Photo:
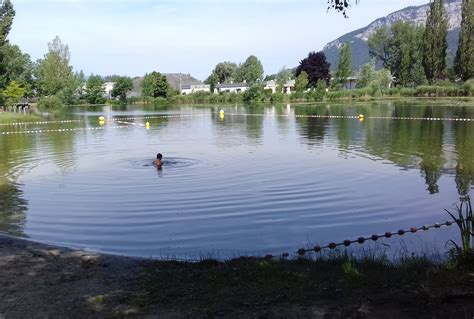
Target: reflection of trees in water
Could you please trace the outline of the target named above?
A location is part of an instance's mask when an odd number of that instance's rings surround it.
[[[419,137],[419,142],[422,160],[420,166],[422,173],[425,177],[425,182],[428,186],[427,190],[432,194],[439,193],[439,188],[437,183],[442,174],[444,161],[443,154],[443,136],[444,128],[443,121],[421,121]],[[435,111],[432,106],[425,109],[424,117],[442,117],[442,113],[439,111],[439,107]]]
[[[455,179],[459,195],[463,197],[468,194],[474,182],[474,123],[456,122],[454,126],[455,130],[455,143],[457,154],[456,176]]]
[[[30,135],[23,135],[19,134],[0,138],[0,227],[0,231],[5,232],[17,236],[23,236],[23,231],[26,220],[27,201],[23,197],[23,192],[18,184],[9,180],[17,175],[23,164],[31,158],[34,151],[34,147],[36,140],[34,136]]]
[[[296,117],[296,122],[298,130],[300,134],[305,140],[308,145],[312,145],[324,140],[325,135],[327,127],[329,124],[329,118],[307,117]],[[315,106],[311,106],[307,107],[298,107],[295,111],[296,115],[317,115],[322,116],[329,115],[329,111],[325,107]]]
[[[23,197],[23,192],[18,184],[5,181],[0,183],[0,231],[16,236],[24,236],[23,231],[26,221],[26,214],[28,202]]]
[[[439,188],[437,183],[442,173],[445,160],[443,154],[443,144],[444,126],[443,121],[401,120],[397,120],[377,121],[367,126],[367,136],[366,143],[368,151],[381,157],[386,158],[403,167],[420,167],[422,173],[428,186],[427,190],[432,194],[439,192]],[[395,117],[443,117],[443,109],[439,107],[412,107],[404,103],[395,103],[393,109],[389,115]]]
[[[251,115],[245,117],[246,125],[246,129],[247,135],[250,140],[260,140],[262,136],[263,131],[264,111],[264,107],[254,107],[248,108],[248,114],[255,114]]]

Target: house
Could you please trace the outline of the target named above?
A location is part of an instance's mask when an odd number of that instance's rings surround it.
[[[225,92],[234,93],[238,93],[247,91],[249,88],[249,84],[247,83],[224,83],[222,84],[217,84],[214,89],[214,93],[218,94],[221,93]]]
[[[343,84],[343,88],[346,89],[355,89],[357,84],[358,78],[359,77],[354,76],[350,76],[346,78],[344,83]]]
[[[283,93],[288,94],[289,94],[294,91],[295,91],[295,80],[291,80],[287,81],[283,86]]]
[[[180,93],[183,95],[191,94],[197,92],[210,92],[210,85],[202,84],[191,84],[187,85],[182,85],[181,88]]]
[[[294,91],[295,85],[295,80],[289,80],[283,85],[281,89],[282,90],[281,94],[282,93],[288,94]],[[278,86],[275,80],[270,80],[265,83],[265,90],[271,90],[273,94],[277,92],[278,90]]]
[[[277,84],[275,80],[269,80],[271,81],[266,81],[264,89],[267,90],[271,90],[272,94],[276,93],[277,89]]]
[[[114,87],[115,83],[116,82],[106,82],[103,84],[104,92],[104,97],[111,99],[112,97],[112,91]]]

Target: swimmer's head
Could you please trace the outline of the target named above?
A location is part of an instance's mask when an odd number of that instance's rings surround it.
[[[157,159],[161,160],[162,158],[162,154],[160,153],[158,153],[156,157],[157,157]]]

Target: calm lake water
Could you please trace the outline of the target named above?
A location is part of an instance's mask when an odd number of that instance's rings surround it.
[[[262,107],[224,106],[145,108],[134,106],[119,108],[106,107],[95,111],[76,110],[66,118],[77,121],[67,123],[8,125],[0,126],[0,132],[43,130],[40,134],[0,134],[0,231],[38,241],[127,255],[190,258],[210,255],[223,258],[246,254],[293,252],[303,246],[320,244],[449,220],[444,208],[452,209],[461,197],[473,193],[474,169],[474,122],[403,119],[371,119],[372,116],[405,117],[474,118],[474,107],[442,104],[385,102],[370,104],[357,103]],[[457,228],[453,227],[383,240],[379,246],[393,253],[403,250],[444,251],[448,239],[458,239]],[[165,163],[161,171],[150,165],[158,151],[163,153]],[[100,129],[98,119],[103,114],[108,122]],[[343,118],[310,117],[306,115],[339,116]],[[365,121],[350,117],[364,113]],[[226,111],[223,119],[218,115],[221,108]],[[144,125],[147,121],[151,124],[149,130]]]

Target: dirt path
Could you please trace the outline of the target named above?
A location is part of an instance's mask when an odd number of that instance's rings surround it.
[[[133,287],[128,286],[136,277],[140,269],[140,260],[123,257],[104,255],[49,246],[21,240],[0,236],[0,318],[68,318],[72,317],[79,318],[102,317],[122,313],[133,313],[133,309],[122,306],[121,301]]]

